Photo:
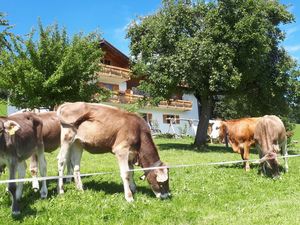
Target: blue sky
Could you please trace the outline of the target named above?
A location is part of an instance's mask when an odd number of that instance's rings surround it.
[[[161,4],[161,0],[113,0],[109,1],[97,0],[47,0],[0,0],[0,11],[5,12],[10,23],[15,26],[12,31],[16,34],[23,35],[29,33],[32,28],[37,26],[38,17],[40,18],[45,26],[56,22],[61,26],[65,26],[70,35],[83,31],[83,32],[88,33],[97,29],[101,31],[104,38],[127,55],[129,55],[129,51],[128,47],[129,41],[125,38],[126,28],[129,23],[138,16],[142,16],[151,14],[157,10]],[[286,39],[282,44],[294,58],[300,62],[300,0],[281,0],[280,2],[287,5],[290,5],[289,9],[295,16],[297,22],[282,27],[286,32]]]

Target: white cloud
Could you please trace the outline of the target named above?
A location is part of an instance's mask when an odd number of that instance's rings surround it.
[[[126,36],[127,28],[131,21],[132,20],[127,19],[125,25],[121,27],[116,27],[118,28],[113,29],[112,33],[112,37],[114,41],[113,42],[115,43],[115,47],[116,47],[121,51],[127,55],[129,54],[129,48],[128,50],[129,40],[125,38]]]
[[[300,43],[299,45],[295,45],[287,46],[283,47],[289,52],[296,52],[300,51]]]
[[[294,33],[298,31],[299,31],[299,27],[290,27],[292,28],[288,28],[286,31],[286,38],[288,38]]]

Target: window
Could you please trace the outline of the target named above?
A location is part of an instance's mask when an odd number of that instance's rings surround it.
[[[118,91],[119,89],[119,85],[106,83],[100,83],[100,87],[102,87],[112,91]]]
[[[142,113],[141,115],[144,119],[146,121],[151,124],[152,118],[152,113]]]
[[[111,65],[111,61],[106,59],[104,59],[103,63],[106,65]]]
[[[179,115],[165,114],[163,114],[163,123],[170,124],[171,122],[171,121],[176,124],[180,124],[180,120]]]

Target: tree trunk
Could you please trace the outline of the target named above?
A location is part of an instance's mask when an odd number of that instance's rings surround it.
[[[194,145],[198,146],[205,145],[207,141],[207,131],[212,108],[212,100],[211,96],[204,96],[202,97],[196,97],[198,101],[199,121],[196,135]]]

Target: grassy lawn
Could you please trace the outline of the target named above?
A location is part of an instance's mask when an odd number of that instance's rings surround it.
[[[0,98],[0,116],[6,116],[7,114],[7,106]]]
[[[289,159],[290,172],[282,175],[282,180],[274,180],[257,175],[258,168],[254,164],[251,171],[247,173],[242,169],[242,165],[210,166],[170,169],[170,187],[173,195],[171,199],[162,201],[155,198],[147,183],[138,179],[142,172],[136,172],[135,176],[138,189],[134,203],[127,203],[124,198],[122,184],[119,175],[116,160],[112,154],[94,155],[84,152],[81,173],[105,171],[116,171],[113,174],[84,178],[83,183],[85,187],[85,192],[76,191],[73,183],[65,185],[66,194],[58,196],[56,190],[56,181],[48,182],[49,196],[46,200],[39,199],[39,194],[31,191],[29,182],[25,184],[21,207],[21,216],[17,218],[11,217],[10,206],[11,202],[4,185],[0,185],[0,224],[86,224],[187,224],[300,224],[300,215],[299,211],[300,205],[300,158],[293,158]],[[191,147],[192,139],[156,139],[155,141],[159,147],[161,159],[170,165],[200,163],[233,160],[239,160],[240,156],[219,145],[214,145],[202,150],[196,150]],[[56,175],[56,152],[46,155],[48,163],[48,175]],[[254,149],[251,159],[259,158]],[[6,179],[8,174],[4,174],[0,179]],[[294,150],[293,154],[300,153]]]
[[[294,131],[294,134],[292,138],[293,144],[292,148],[293,147],[294,147],[298,149],[300,149],[300,124],[296,124]]]

